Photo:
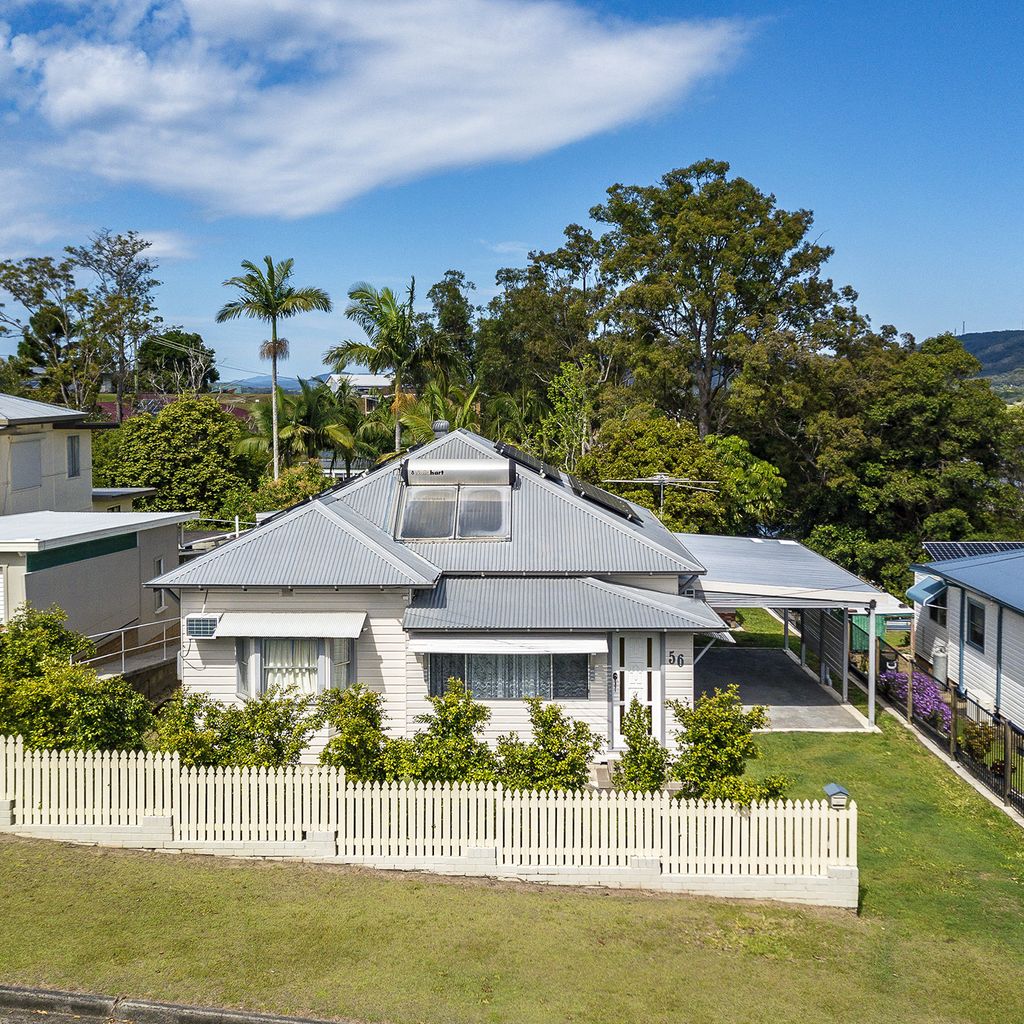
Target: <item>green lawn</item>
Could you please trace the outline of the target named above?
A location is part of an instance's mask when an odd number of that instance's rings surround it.
[[[760,738],[767,756],[756,768],[792,774],[795,797],[816,797],[825,781],[846,783],[861,806],[862,914],[679,897],[527,887],[290,864],[254,863],[71,847],[40,841],[0,840],[0,980],[313,1015],[413,1022],[709,1022],[994,1022],[1024,1021],[1024,834],[930,756],[897,723],[885,718],[882,735],[782,734]]]
[[[737,612],[738,623],[744,628],[731,634],[738,645],[782,649],[783,645],[783,624],[764,609],[752,608]],[[799,654],[800,640],[791,633],[789,640],[790,650]]]

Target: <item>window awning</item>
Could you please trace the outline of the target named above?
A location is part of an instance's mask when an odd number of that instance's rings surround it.
[[[356,638],[361,634],[366,618],[366,612],[246,612],[222,612],[217,628],[217,637],[319,638]]]
[[[608,653],[608,644],[606,636],[590,635],[509,634],[479,635],[411,636],[408,647],[415,653],[480,653],[539,654]]]
[[[934,603],[947,589],[946,582],[936,577],[926,576],[907,590],[907,598],[914,603],[924,606]]]

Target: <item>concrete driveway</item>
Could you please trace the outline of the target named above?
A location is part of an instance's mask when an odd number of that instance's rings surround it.
[[[732,646],[723,646],[709,649],[695,666],[695,695],[713,692],[714,688],[737,683],[744,706],[764,705],[768,707],[770,731],[860,731],[867,728],[867,720],[849,705],[845,705],[805,673],[803,669],[781,650]]]

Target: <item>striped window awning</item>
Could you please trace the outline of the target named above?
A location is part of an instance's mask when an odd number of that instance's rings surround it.
[[[411,636],[408,648],[415,653],[544,654],[587,654],[608,653],[608,644],[606,636],[588,635],[562,635],[497,633],[484,635]]]

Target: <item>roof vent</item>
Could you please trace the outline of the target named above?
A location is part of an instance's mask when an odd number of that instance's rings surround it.
[[[449,433],[450,427],[449,421],[442,419],[432,422],[432,430],[435,438],[440,438]]]

